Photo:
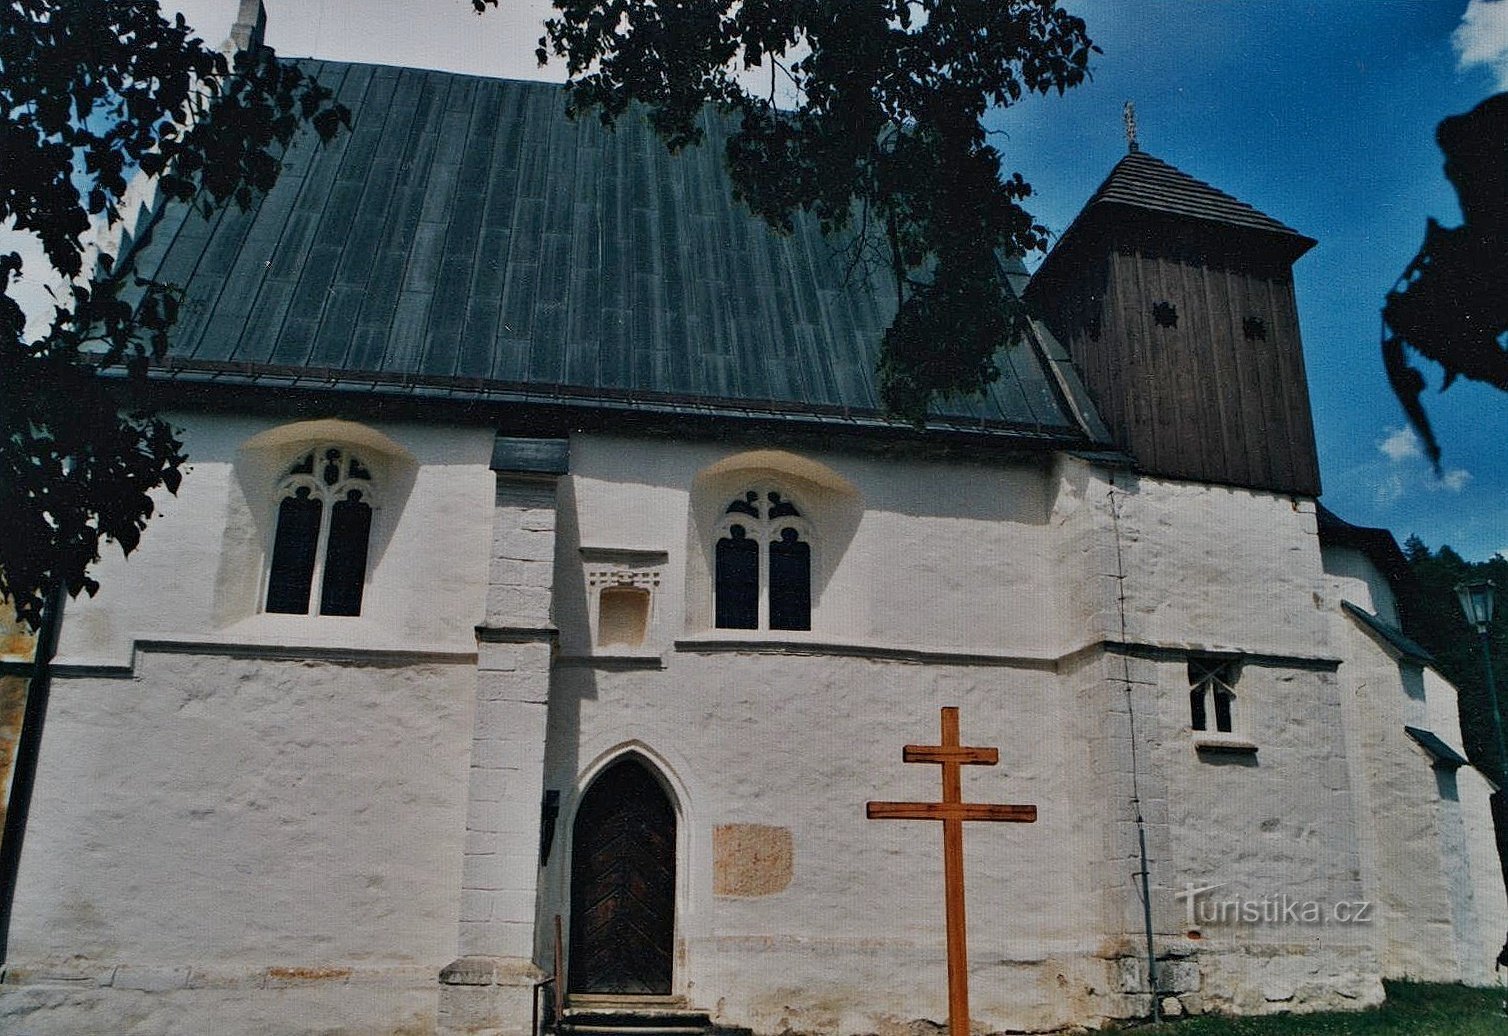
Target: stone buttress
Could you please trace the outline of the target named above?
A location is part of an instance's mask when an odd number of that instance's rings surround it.
[[[498,437],[492,463],[497,479],[492,548],[484,620],[476,629],[478,660],[458,922],[458,959],[441,972],[440,1033],[523,1033],[530,1017],[535,983],[543,974],[533,961],[534,929],[549,677],[557,636],[552,613],[556,531],[556,483],[566,469],[567,441]]]

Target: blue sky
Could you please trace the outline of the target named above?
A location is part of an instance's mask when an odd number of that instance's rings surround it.
[[[1433,475],[1386,384],[1378,349],[1380,302],[1420,243],[1426,216],[1454,225],[1460,217],[1432,137],[1439,118],[1466,110],[1508,82],[1508,0],[1064,0],[1085,19],[1102,50],[1091,82],[1061,97],[1033,98],[990,119],[1010,171],[1018,169],[1038,188],[1030,208],[1052,230],[1062,231],[1125,149],[1120,110],[1126,99],[1135,101],[1143,149],[1277,217],[1321,243],[1296,265],[1296,281],[1327,505],[1352,522],[1391,528],[1400,540],[1415,532],[1434,548],[1446,542],[1471,559],[1508,551],[1508,458],[1508,395],[1461,381],[1439,396],[1439,370],[1426,370],[1433,388],[1425,398],[1444,450],[1444,478]],[[268,0],[268,42],[284,54],[387,62],[529,78],[556,78],[560,70],[535,68],[531,52],[548,0],[503,0],[501,7],[478,19],[463,0]],[[172,0],[210,40],[222,39],[236,10],[233,0]]]
[[[990,119],[1009,168],[1019,169],[1038,190],[1029,207],[1053,231],[1063,230],[1126,148],[1120,109],[1127,98],[1135,102],[1142,148],[1320,240],[1295,271],[1326,503],[1349,521],[1392,529],[1400,541],[1415,532],[1434,548],[1446,542],[1471,559],[1508,549],[1508,395],[1461,381],[1440,396],[1438,369],[1424,368],[1432,389],[1424,397],[1444,450],[1444,479],[1435,478],[1387,385],[1378,348],[1380,303],[1420,243],[1427,215],[1453,226],[1461,218],[1433,138],[1441,117],[1467,110],[1501,87],[1491,60],[1463,67],[1452,40],[1467,10],[1466,0],[1272,0],[1234,4],[1177,0],[1068,0],[1102,49],[1092,82],[1065,95],[1031,100]],[[1479,3],[1459,40],[1472,56],[1501,58],[1508,49],[1508,0]]]

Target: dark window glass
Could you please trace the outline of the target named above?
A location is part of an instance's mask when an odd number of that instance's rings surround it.
[[[759,567],[757,541],[748,538],[744,526],[734,525],[730,530],[730,535],[719,540],[716,546],[715,566],[716,626],[720,628],[743,629],[754,629],[758,627]]]
[[[772,629],[795,630],[810,630],[810,544],[800,541],[797,531],[791,527],[781,530],[780,539],[770,544],[769,567],[770,591],[770,625]]]
[[[331,448],[325,451],[325,457],[322,472],[322,478],[326,486],[334,486],[340,479],[341,452],[337,449]]]
[[[1214,703],[1216,730],[1220,732],[1232,732],[1232,694],[1217,689],[1214,694]]]
[[[758,519],[762,516],[757,505],[758,495],[755,491],[748,491],[742,499],[737,499],[730,503],[724,513],[732,514],[737,513]]]
[[[781,493],[772,491],[767,495],[771,505],[769,518],[773,520],[789,516],[799,516],[799,512],[791,502],[782,498]]]
[[[333,504],[322,586],[320,613],[324,615],[354,616],[359,614],[365,577],[372,508],[361,499],[361,490],[350,490],[345,499]]]
[[[1214,723],[1216,731],[1226,733],[1233,732],[1233,686],[1239,677],[1240,661],[1231,659],[1191,658],[1188,662],[1192,729],[1198,731],[1208,730],[1208,694],[1213,696]]]
[[[293,496],[285,498],[280,502],[273,549],[266,608],[267,612],[307,614],[323,506],[319,499],[311,499],[309,487],[301,487]]]

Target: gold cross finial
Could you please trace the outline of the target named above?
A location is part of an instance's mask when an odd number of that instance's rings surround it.
[[[1123,113],[1127,141],[1128,153],[1135,153],[1139,151],[1139,145],[1137,139],[1137,127],[1134,103],[1128,99],[1124,104]]]

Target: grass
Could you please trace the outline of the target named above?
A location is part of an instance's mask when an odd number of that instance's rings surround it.
[[[1508,1015],[1503,1014],[1504,990],[1500,987],[1474,988],[1457,985],[1408,982],[1386,982],[1386,1004],[1376,1008],[1353,1012],[1330,1012],[1251,1017],[1206,1016],[1116,1031],[1134,1032],[1139,1036],[1352,1036],[1503,1036],[1508,1033]]]

